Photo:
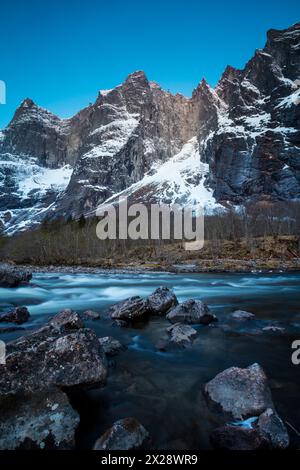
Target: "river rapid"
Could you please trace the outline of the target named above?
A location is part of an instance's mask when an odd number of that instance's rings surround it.
[[[171,274],[167,273],[123,274],[102,273],[98,274],[70,274],[60,273],[35,273],[29,285],[11,289],[0,288],[0,313],[12,307],[24,305],[29,309],[31,316],[30,321],[23,325],[26,330],[0,334],[0,340],[9,341],[40,327],[52,316],[66,307],[81,312],[90,308],[102,314],[100,320],[85,322],[87,327],[94,329],[99,337],[110,335],[120,340],[128,348],[110,361],[108,381],[106,387],[73,393],[71,401],[81,414],[81,423],[77,433],[77,448],[91,448],[96,439],[115,421],[121,418],[132,416],[139,420],[150,432],[154,449],[209,449],[209,434],[216,425],[202,394],[204,384],[221,371],[232,366],[245,367],[255,362],[260,363],[268,375],[275,405],[280,416],[300,431],[300,365],[293,365],[291,344],[296,339],[300,339],[300,274]],[[160,317],[152,317],[148,322],[125,328],[115,327],[104,315],[110,305],[133,295],[147,296],[162,284],[172,288],[180,301],[195,297],[206,302],[219,321],[209,326],[196,326],[199,335],[190,348],[173,348],[163,353],[156,348],[158,341],[166,336],[167,320]],[[240,322],[230,320],[229,314],[236,309],[248,310],[256,315],[256,320]],[[270,324],[285,328],[283,333],[266,332],[262,329]],[[299,446],[300,437],[289,427],[292,446]]]

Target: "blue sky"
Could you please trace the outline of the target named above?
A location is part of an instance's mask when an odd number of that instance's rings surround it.
[[[1,25],[0,30],[0,79],[7,83],[7,105],[0,105],[0,129],[10,121],[15,109],[25,97],[30,97],[37,103],[63,117],[70,116],[96,98],[98,90],[116,86],[130,73],[136,70],[144,70],[149,79],[159,82],[165,89],[189,95],[203,76],[210,84],[215,85],[227,64],[242,68],[256,48],[264,47],[268,28],[282,29],[300,21],[300,2],[295,0],[236,1],[166,0],[139,1],[133,0],[72,0],[32,1],[2,0],[0,8]]]

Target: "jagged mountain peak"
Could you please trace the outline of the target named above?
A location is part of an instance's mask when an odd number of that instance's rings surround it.
[[[30,98],[25,98],[22,102],[20,106],[22,108],[30,108],[34,106],[36,106],[36,105],[32,99]]]
[[[128,81],[145,80],[147,80],[148,82],[145,72],[141,70],[137,70],[129,74],[126,79],[125,82]]]
[[[200,95],[208,95],[212,94],[213,90],[211,86],[208,83],[205,78],[202,78],[201,80],[195,89],[193,90],[192,95],[192,99]]]
[[[25,98],[15,112],[13,117],[8,126],[9,127],[22,125],[33,121],[40,125],[47,126],[55,126],[59,125],[63,121],[59,117],[46,109],[42,107],[37,105],[31,98]]]
[[[225,104],[222,99],[222,97],[218,95],[217,91],[212,87],[211,87],[204,77],[198,85],[194,90],[192,94],[192,102],[198,102],[199,109],[201,110],[200,116],[200,122],[210,120],[210,117],[215,116],[216,110],[223,108]]]
[[[160,90],[162,89],[160,85],[157,82],[153,81],[149,81],[149,83],[151,90]]]
[[[202,78],[200,82],[197,87],[199,89],[205,91],[203,90],[207,91],[210,91],[211,89],[210,85],[209,84],[205,78]]]
[[[278,29],[269,29],[267,32],[267,42],[287,40],[292,40],[297,37],[300,36],[300,22],[298,22],[285,29],[280,30]]]
[[[233,83],[239,80],[240,77],[242,72],[240,69],[237,69],[230,65],[228,65],[225,69],[215,88],[215,89],[217,93],[225,87],[228,86],[228,82]]]
[[[283,30],[276,30],[272,29],[267,32],[267,42],[264,51],[270,54],[282,69],[285,77],[291,80],[299,79],[300,75],[300,62],[299,58],[300,54],[300,23],[297,23],[292,26]]]

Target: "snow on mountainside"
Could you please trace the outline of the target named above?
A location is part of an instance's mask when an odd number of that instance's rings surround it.
[[[138,125],[138,114],[129,114],[125,108],[122,114],[121,112],[119,118],[94,130],[90,134],[90,136],[98,136],[101,142],[100,144],[93,147],[86,153],[83,156],[84,159],[101,157],[109,156],[113,157],[118,152],[122,149]]]
[[[53,204],[58,194],[64,190],[68,186],[72,172],[72,167],[69,165],[54,169],[43,167],[39,165],[36,159],[32,158],[24,161],[24,159],[10,154],[3,154],[0,163],[0,188],[10,185],[11,189],[9,196],[0,192],[0,201],[2,198],[2,212],[0,209],[0,226],[4,226],[5,222],[8,226],[7,233],[12,233],[16,231],[41,222],[44,214]],[[13,209],[9,208],[13,205]]]
[[[130,74],[123,83],[113,89],[100,91],[96,101],[69,119],[63,120],[27,99],[21,104],[7,128],[0,132],[0,229],[9,234],[35,226],[45,219],[93,214],[99,205],[116,200],[118,195],[128,195],[131,201],[201,204],[211,211],[230,204],[239,205],[252,201],[271,201],[300,199],[300,22],[285,30],[269,30],[265,47],[256,51],[242,71],[228,65],[214,90],[203,79],[189,99],[179,94],[173,95],[148,79],[141,70]]]
[[[212,190],[205,186],[205,180],[209,170],[209,165],[200,161],[199,148],[199,144],[195,136],[184,145],[179,153],[164,163],[154,163],[151,169],[142,179],[125,190],[105,201],[105,204],[115,202],[120,198],[126,197],[130,200],[137,202],[154,203],[178,204],[191,207],[200,205],[208,211],[223,207],[216,203]]]

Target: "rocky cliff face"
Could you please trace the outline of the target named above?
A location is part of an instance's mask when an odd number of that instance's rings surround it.
[[[8,233],[29,227],[49,217],[73,215],[77,217],[84,213],[92,213],[98,205],[108,200],[114,200],[119,193],[129,195],[132,200],[175,202],[190,204],[201,203],[211,208],[223,203],[240,204],[255,200],[277,200],[296,199],[300,197],[300,23],[286,30],[269,30],[266,46],[255,54],[242,71],[227,67],[216,88],[212,88],[203,80],[194,91],[190,99],[164,91],[155,82],[149,82],[143,71],[132,73],[122,84],[111,90],[100,91],[96,102],[69,119],[63,121],[26,98],[17,110],[10,124],[0,134],[0,213],[2,228]]]
[[[203,156],[210,166],[209,180],[217,200],[229,200],[241,204],[250,199],[290,199],[299,197],[300,141],[300,112],[299,108],[300,86],[300,72],[299,68],[300,50],[300,25],[298,24],[284,31],[269,30],[267,43],[264,49],[256,51],[255,55],[247,64],[244,70],[238,70],[228,67],[225,71],[215,91],[227,106],[218,115],[218,127],[207,143]]]

